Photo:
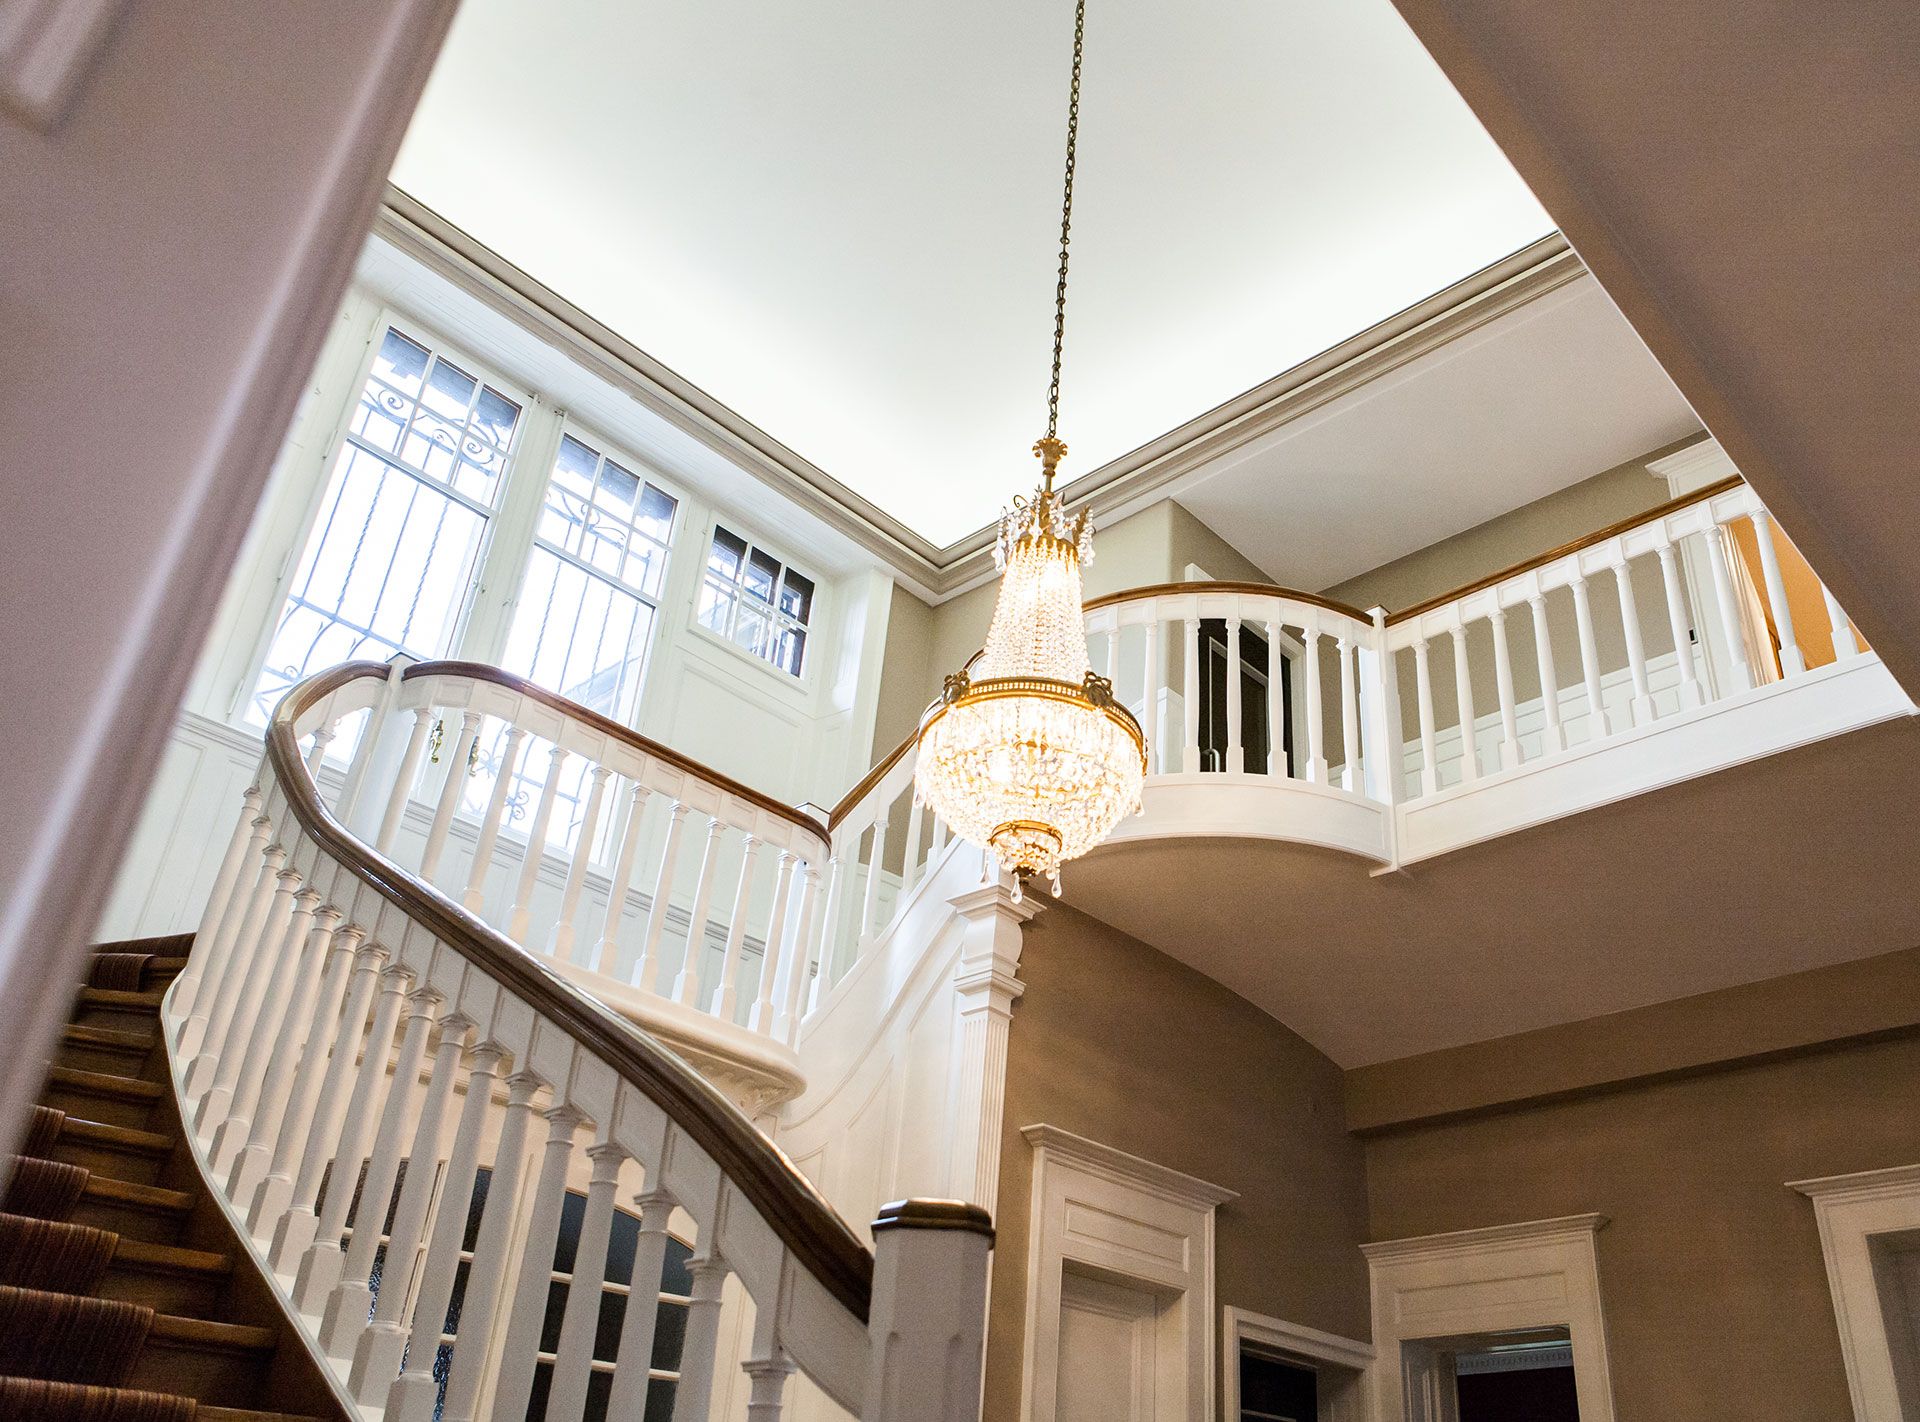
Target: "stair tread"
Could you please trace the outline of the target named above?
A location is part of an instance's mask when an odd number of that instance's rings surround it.
[[[117,1242],[112,1259],[114,1265],[153,1271],[179,1272],[212,1275],[230,1275],[234,1266],[231,1256],[221,1253],[173,1245],[151,1243],[122,1236]]]
[[[160,1342],[178,1346],[241,1351],[272,1351],[277,1344],[277,1336],[271,1328],[156,1312],[147,1335],[149,1343]]]
[[[67,1024],[63,1030],[65,1040],[71,1043],[130,1049],[147,1050],[154,1044],[154,1034],[150,1032],[135,1032],[89,1025]]]
[[[320,1422],[320,1419],[304,1415],[236,1408],[213,1407],[202,1404],[196,1408],[195,1422]]]
[[[145,953],[157,955],[170,952],[185,953],[189,951],[195,935],[191,932],[178,934],[151,936],[97,943],[92,950],[97,953]]]
[[[49,1072],[48,1084],[76,1092],[121,1098],[132,1101],[153,1102],[160,1100],[165,1090],[161,1083],[109,1073],[55,1065]]]
[[[81,988],[77,1000],[78,1004],[102,1007],[114,1007],[128,1010],[151,1011],[158,1012],[164,996],[164,990],[156,989],[152,990],[132,991],[87,986]]]
[[[164,1155],[171,1152],[175,1142],[172,1136],[125,1126],[97,1122],[68,1115],[61,1125],[58,1140],[84,1142],[99,1147],[147,1155]]]
[[[89,1180],[82,1194],[83,1199],[139,1208],[183,1213],[191,1209],[194,1197],[186,1192],[155,1186],[119,1180],[95,1173]]]

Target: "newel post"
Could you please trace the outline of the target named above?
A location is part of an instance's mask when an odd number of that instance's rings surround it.
[[[953,896],[949,904],[966,925],[954,977],[956,1001],[949,1098],[952,1146],[947,1189],[953,1196],[993,1209],[996,1205],[1008,1039],[1013,1005],[1026,986],[1017,975],[1022,948],[1023,926],[1039,909],[1032,897],[1016,903],[1005,877],[996,874],[994,882]]]
[[[872,1227],[875,1244],[875,1271],[869,1325],[871,1357],[862,1422],[977,1422],[980,1413],[989,1262],[994,1232],[988,1212],[976,1205],[944,1200],[908,1200],[883,1206]]]

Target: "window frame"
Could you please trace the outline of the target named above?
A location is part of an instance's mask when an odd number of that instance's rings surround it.
[[[828,579],[797,565],[780,546],[761,540],[743,521],[731,518],[724,510],[713,509],[707,521],[695,567],[688,609],[689,628],[705,640],[728,648],[734,655],[757,666],[789,687],[811,687],[814,681],[815,651],[827,623],[827,601],[831,585]],[[710,572],[712,549],[716,536],[723,530],[744,543],[743,570],[756,552],[775,561],[781,570],[768,611],[780,626],[795,625],[806,635],[798,673],[738,643],[732,634],[742,598],[746,597],[744,579],[735,578],[734,614],[729,619],[729,630],[724,633],[713,630],[701,618],[701,600]],[[812,586],[807,619],[797,623],[778,609],[778,598],[789,572],[806,579]]]

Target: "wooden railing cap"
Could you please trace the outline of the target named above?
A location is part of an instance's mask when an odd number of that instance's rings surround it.
[[[893,1229],[956,1230],[984,1235],[991,1244],[996,1234],[989,1211],[979,1205],[953,1199],[906,1199],[881,1206],[871,1227],[875,1235]]]

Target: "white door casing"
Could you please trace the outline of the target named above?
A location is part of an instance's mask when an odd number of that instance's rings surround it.
[[[1911,1395],[1920,1379],[1910,1376],[1916,1365],[1904,1343],[1911,1337],[1912,1321],[1902,1319],[1907,1336],[1889,1328],[1881,1269],[1876,1269],[1875,1252],[1890,1239],[1920,1229],[1920,1164],[1791,1182],[1789,1187],[1809,1197],[1813,1204],[1830,1285],[1855,1422],[1902,1422],[1901,1374],[1907,1371],[1906,1389]]]
[[[1365,1422],[1364,1373],[1376,1356],[1371,1344],[1227,1305],[1222,1311],[1222,1415],[1226,1422],[1238,1422],[1241,1410],[1239,1359],[1245,1345],[1313,1369],[1316,1374],[1319,1422]]]

